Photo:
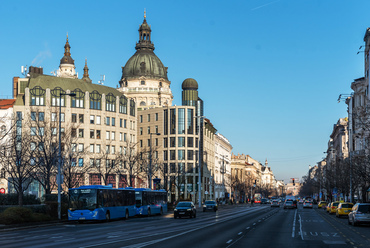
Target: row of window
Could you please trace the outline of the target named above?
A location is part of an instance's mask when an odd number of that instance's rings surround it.
[[[46,89],[45,91],[41,86],[37,86],[30,90],[30,106],[45,106]],[[51,106],[65,106],[66,91],[59,87],[55,87],[51,92]],[[85,93],[78,89],[73,90],[75,91],[71,91],[71,94],[75,94],[75,96],[70,96],[72,108],[85,108],[84,104],[85,102]],[[95,90],[89,93],[90,101],[90,109],[102,110],[101,106],[102,104],[102,94]],[[106,94],[106,105],[105,110],[111,112],[116,112],[116,97],[112,93]],[[128,99],[123,94],[119,99],[119,113],[127,114],[128,104]],[[130,115],[135,117],[135,103],[133,99],[131,99],[129,109],[130,107]]]
[[[186,160],[184,159],[191,160],[197,160],[198,156],[198,151],[188,150],[187,151],[187,157],[185,157],[185,150],[177,150],[177,159],[176,158],[176,150],[172,150],[168,151],[169,150],[164,150],[163,153],[163,160],[165,161],[170,160]]]
[[[168,164],[166,163],[164,163],[164,173],[198,173],[198,167],[195,167],[194,169],[194,164],[192,163],[187,163],[186,167],[185,164],[186,163],[178,163],[176,167],[176,163],[170,163],[169,166],[169,171],[168,168]]]
[[[188,108],[186,112],[184,108],[179,108],[177,112],[176,109],[170,109],[170,113],[167,109],[165,110],[164,111],[164,135],[167,135],[169,129],[170,134],[185,134],[185,132],[188,134],[194,134],[194,130],[193,126],[194,122],[194,109],[189,109]],[[186,124],[185,120],[187,120]]]
[[[151,114],[147,114],[147,122],[150,122],[151,120]],[[155,113],[155,121],[158,121],[159,117],[158,119],[159,116],[158,113]],[[139,118],[139,122],[142,123],[143,121],[143,115],[140,115]]]
[[[31,112],[31,120],[34,121],[44,121],[45,119],[45,113],[43,112]],[[72,113],[72,123],[77,123],[77,119],[79,123],[84,123],[84,114],[80,114]],[[95,124],[100,125],[101,123],[101,116],[90,115],[90,124]],[[114,117],[105,117],[105,124],[109,126],[109,125],[114,126],[116,125],[116,118]],[[119,123],[120,127],[127,128],[127,119],[120,119]],[[54,121],[53,122],[58,120],[58,113],[51,113],[51,121]],[[60,112],[60,116],[61,122],[65,122],[65,114]],[[136,125],[134,123],[134,121],[132,125]]]
[[[143,135],[143,127],[140,127],[139,131],[139,135]],[[147,134],[150,134],[151,133],[151,129],[149,125],[147,128]],[[155,126],[155,130],[154,131],[155,133],[159,133],[159,131],[158,126]]]
[[[192,137],[177,137],[177,146],[176,145],[176,137],[171,137],[169,138],[170,144],[168,144],[168,138],[163,138],[163,147],[165,148],[172,147],[186,147],[185,141],[187,138],[187,147],[194,147],[194,138]],[[197,149],[198,145],[198,138],[195,138],[195,146]],[[155,146],[158,146],[158,138],[155,138]],[[150,139],[148,139],[147,142],[147,146],[149,147],[151,146],[150,141]],[[140,147],[143,147],[143,140],[140,140],[139,143],[140,143]],[[142,133],[139,134],[142,135]]]

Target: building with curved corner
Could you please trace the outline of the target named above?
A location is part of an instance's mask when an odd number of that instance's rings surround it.
[[[24,78],[13,78],[13,93],[15,101],[13,109],[17,119],[17,127],[24,137],[31,132],[30,146],[49,151],[53,146],[53,156],[57,157],[59,122],[61,122],[62,152],[63,167],[66,169],[68,163],[74,174],[73,181],[78,181],[79,185],[90,184],[111,184],[115,187],[123,187],[128,185],[129,178],[123,161],[130,144],[136,143],[136,105],[134,100],[128,98],[121,92],[114,88],[92,83],[88,73],[87,61],[85,59],[84,76],[78,80],[74,62],[71,56],[69,42],[67,38],[64,55],[61,60],[57,76],[43,75],[43,68],[30,67],[28,75]],[[46,159],[39,157],[34,157],[34,164],[43,164]],[[49,172],[53,174],[52,178],[55,190],[55,179],[56,169],[55,164]],[[31,186],[30,191],[37,191],[38,185]],[[117,163],[115,169],[105,169],[114,167]],[[65,137],[71,137],[67,141]]]

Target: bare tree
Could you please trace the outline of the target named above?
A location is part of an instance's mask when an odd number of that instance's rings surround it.
[[[36,148],[31,141],[30,134],[23,129],[24,121],[22,124],[22,116],[20,113],[12,123],[16,123],[16,128],[13,128],[9,131],[7,133],[6,139],[3,139],[0,146],[0,163],[10,179],[9,183],[14,186],[14,188],[18,195],[18,202],[19,206],[23,206],[23,197],[24,191],[28,189],[29,186],[32,181],[32,177],[36,164],[35,158],[35,154]]]

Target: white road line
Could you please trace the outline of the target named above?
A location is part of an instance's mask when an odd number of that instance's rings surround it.
[[[246,228],[247,230],[251,228],[249,227]]]
[[[292,234],[292,238],[296,237],[295,236],[295,225],[296,221],[297,209],[296,209],[293,222]]]
[[[230,240],[225,243],[230,244],[233,240],[231,238]]]
[[[304,240],[303,236],[302,227],[302,220],[300,214],[299,217],[300,229],[301,239]]]
[[[253,223],[253,225],[256,225],[256,223]]]
[[[239,232],[238,235],[240,235],[244,232]]]

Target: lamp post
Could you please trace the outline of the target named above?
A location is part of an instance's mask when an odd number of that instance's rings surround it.
[[[203,120],[204,116],[195,116],[193,117],[198,119],[199,132],[198,145],[198,205],[200,209],[201,207],[201,154],[200,150],[201,151],[200,147],[201,143],[201,124]]]
[[[61,102],[62,96],[66,96],[66,95],[74,97],[77,94],[73,93],[64,93],[60,92],[59,99],[59,138],[58,157],[58,168],[57,175],[58,193],[58,219],[61,220],[61,104],[62,106]]]
[[[152,181],[151,183],[152,179],[152,136],[153,134],[158,135],[160,135],[160,133],[152,133],[148,134],[150,135],[150,143],[149,160],[148,177],[149,184],[148,182],[149,189],[152,189]]]
[[[224,174],[226,173],[225,164],[225,157],[228,158],[228,155],[221,155],[223,160],[222,162],[222,166],[220,171],[222,175],[222,187],[224,198],[226,201],[225,197],[226,199],[225,193],[226,187],[225,189]]]

